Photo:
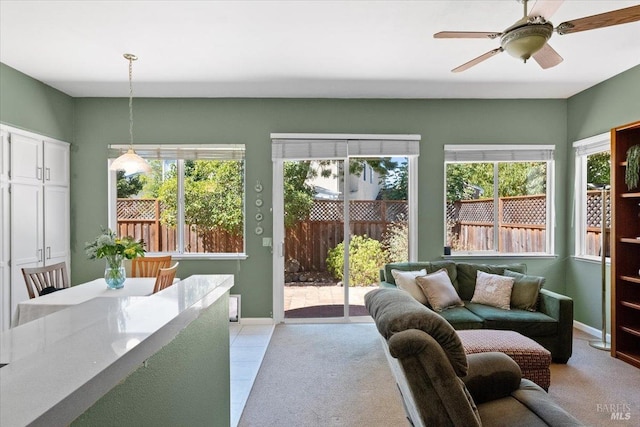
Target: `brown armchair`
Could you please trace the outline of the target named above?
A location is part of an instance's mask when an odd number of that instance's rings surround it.
[[[521,378],[521,371],[517,364],[506,354],[493,352],[466,355],[458,335],[448,322],[403,291],[394,289],[380,289],[369,292],[365,297],[365,303],[383,339],[385,352],[401,393],[407,415],[413,427],[426,425],[466,427],[481,426],[582,426],[580,422],[556,404],[544,390],[531,381]]]

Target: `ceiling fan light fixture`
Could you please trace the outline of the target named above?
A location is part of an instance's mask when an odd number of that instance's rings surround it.
[[[527,25],[510,30],[501,37],[501,46],[511,56],[521,59],[525,61],[544,46],[553,33],[553,26],[549,23],[537,24]]]
[[[132,62],[138,59],[136,55],[128,53],[126,53],[122,56],[129,61],[129,126],[130,142],[128,151],[113,161],[110,167],[111,170],[125,170],[125,176],[140,173],[147,173],[151,172],[151,167],[147,161],[135,153],[133,146],[133,111],[132,104],[133,100],[132,77]]]

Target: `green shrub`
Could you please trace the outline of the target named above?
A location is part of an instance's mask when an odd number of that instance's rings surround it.
[[[349,286],[368,286],[378,281],[379,277],[379,270],[385,261],[381,243],[366,236],[361,236],[355,235],[350,240],[349,267],[350,272],[349,281]],[[343,280],[344,254],[344,242],[342,242],[334,248],[329,250],[326,261],[328,269],[336,279]]]
[[[400,262],[404,262],[408,261],[408,223],[401,220],[390,224],[382,237],[382,245],[386,258],[386,263]]]

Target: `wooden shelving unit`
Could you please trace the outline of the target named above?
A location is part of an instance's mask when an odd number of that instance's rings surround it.
[[[625,183],[626,155],[628,148],[640,143],[640,121],[611,129],[611,149],[613,170],[611,174],[612,190],[611,276],[612,326],[611,330],[612,340],[611,351],[613,356],[640,368],[640,188],[629,189]]]

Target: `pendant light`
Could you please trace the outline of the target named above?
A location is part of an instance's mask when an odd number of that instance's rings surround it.
[[[147,173],[151,172],[151,167],[143,158],[136,154],[133,148],[133,111],[132,104],[133,100],[132,79],[132,62],[138,59],[136,55],[127,53],[122,56],[129,61],[129,125],[130,143],[128,151],[117,158],[111,165],[110,170],[125,170],[125,176],[141,173]]]

